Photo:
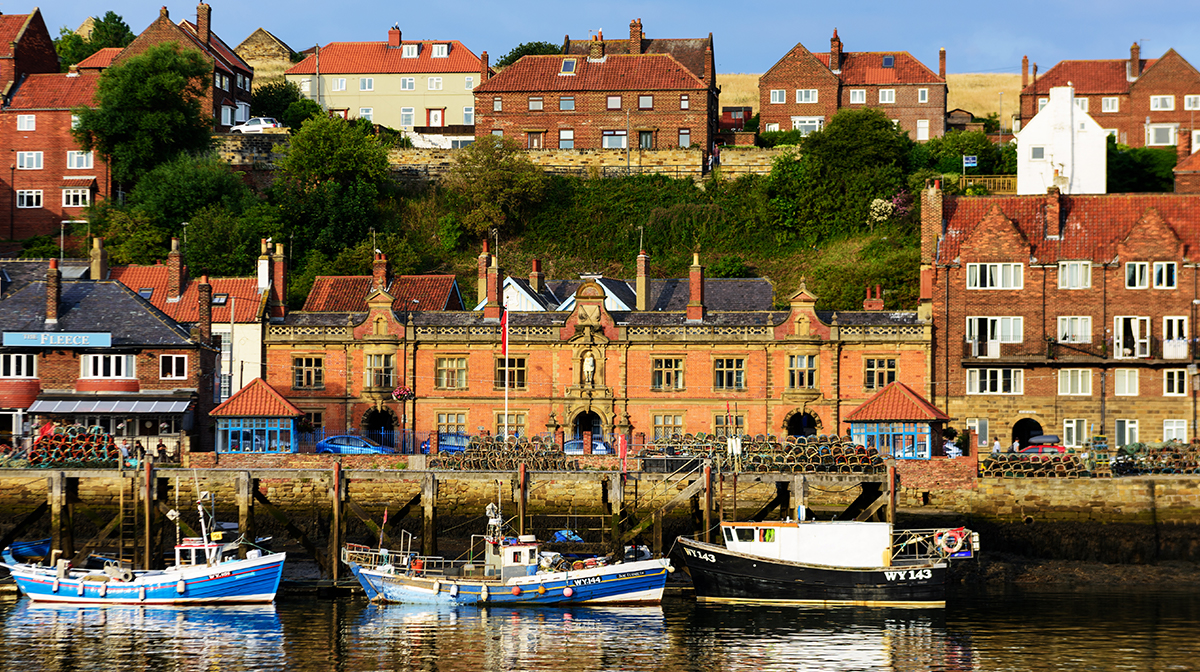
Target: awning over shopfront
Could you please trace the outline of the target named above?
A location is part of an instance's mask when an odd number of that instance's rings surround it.
[[[191,404],[191,400],[185,399],[67,399],[39,398],[29,408],[27,412],[37,414],[57,414],[61,415],[80,414],[104,415],[111,414],[148,414],[165,415],[186,413]]]

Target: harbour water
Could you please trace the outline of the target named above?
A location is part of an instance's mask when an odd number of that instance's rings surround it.
[[[337,670],[343,672],[378,670],[476,671],[481,670],[567,670],[574,672],[609,670],[832,670],[945,671],[1106,670],[1188,670],[1200,667],[1200,591],[1091,589],[1071,591],[998,589],[953,591],[946,610],[833,609],[703,605],[674,597],[658,607],[558,608],[440,608],[425,606],[376,606],[359,599],[317,600],[282,598],[271,606],[171,608],[36,606],[23,598],[0,600],[0,670]]]

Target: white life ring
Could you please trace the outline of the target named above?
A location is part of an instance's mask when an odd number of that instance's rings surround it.
[[[935,535],[934,540],[935,546],[944,553],[949,554],[954,554],[961,550],[966,536],[965,532],[963,528],[939,530]]]

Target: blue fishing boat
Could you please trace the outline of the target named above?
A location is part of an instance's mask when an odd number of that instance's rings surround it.
[[[557,553],[540,551],[540,545],[533,536],[507,537],[502,534],[503,522],[495,505],[490,503],[488,534],[484,535],[482,562],[426,557],[349,544],[342,550],[342,558],[355,574],[368,597],[377,602],[419,604],[555,605],[574,604],[655,604],[661,601],[668,573],[675,571],[667,558],[610,562],[603,558],[571,562]]]
[[[0,551],[0,557],[6,563],[13,564],[27,561],[33,558],[44,558],[50,554],[51,538],[44,539],[16,542]]]
[[[74,568],[67,559],[57,559],[54,566],[26,563],[4,563],[0,565],[8,569],[21,592],[33,601],[79,604],[159,604],[271,603],[278,589],[286,553],[265,553],[257,548],[247,551],[245,559],[237,559],[238,543],[222,543],[209,539],[203,501],[209,496],[205,493],[198,503],[203,537],[187,538],[175,547],[174,565],[161,570],[132,570],[113,560],[101,568]]]

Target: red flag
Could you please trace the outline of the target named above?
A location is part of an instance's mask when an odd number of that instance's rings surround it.
[[[502,333],[502,356],[507,359],[508,351],[508,312],[506,307],[502,307],[501,327]],[[504,365],[507,367],[507,360]]]

